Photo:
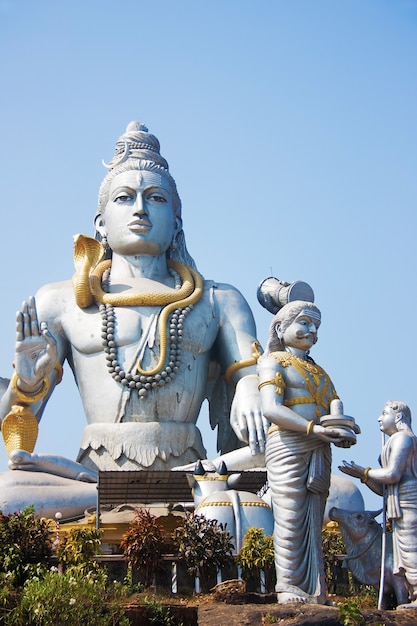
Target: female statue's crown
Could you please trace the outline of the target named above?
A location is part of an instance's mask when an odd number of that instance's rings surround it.
[[[143,124],[136,121],[131,121],[128,125],[124,134],[117,139],[114,155],[109,163],[103,162],[104,166],[110,170],[130,158],[145,160],[150,161],[168,170],[168,163],[160,154],[160,144],[157,138],[153,134],[149,133],[148,128]]]

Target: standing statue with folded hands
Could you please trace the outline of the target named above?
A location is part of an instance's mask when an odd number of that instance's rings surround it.
[[[405,403],[400,401],[387,401],[378,420],[381,431],[389,437],[382,450],[380,468],[362,467],[353,462],[343,462],[339,469],[350,476],[357,478],[374,492],[382,496],[384,484],[386,488],[386,495],[387,517],[392,523],[394,563],[394,575],[405,577],[409,591],[410,604],[401,605],[396,608],[411,608],[417,606],[417,438],[411,428],[411,411]]]

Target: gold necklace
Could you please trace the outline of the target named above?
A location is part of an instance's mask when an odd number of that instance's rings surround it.
[[[329,409],[330,396],[333,400],[337,396],[330,378],[323,368],[312,362],[303,359],[285,351],[277,351],[272,354],[283,367],[293,366],[304,380],[308,390],[316,406],[316,415],[320,418],[320,406],[328,413]],[[294,403],[300,399],[294,398]],[[322,383],[322,389],[319,388]]]

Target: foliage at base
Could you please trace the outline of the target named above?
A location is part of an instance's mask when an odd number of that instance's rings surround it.
[[[164,532],[162,527],[156,520],[156,516],[152,515],[149,510],[145,509],[135,510],[135,515],[121,541],[121,547],[129,565],[137,570],[141,576],[143,584],[149,588],[153,583],[155,572],[161,561],[162,548],[164,540]]]
[[[209,592],[211,576],[219,569],[232,561],[233,547],[230,534],[226,529],[226,525],[197,514],[188,514],[182,525],[174,530],[174,542],[178,553],[179,559],[185,563],[188,573],[199,578],[202,591]]]
[[[95,558],[96,554],[101,554],[101,543],[102,531],[86,527],[71,528],[69,532],[60,543],[57,549],[57,557],[65,572],[72,575],[81,575],[85,576],[93,572],[98,572],[100,567]]]
[[[339,607],[338,614],[338,620],[345,626],[361,626],[365,624],[365,620],[360,610],[359,606],[357,602],[353,600],[348,600],[341,603]]]
[[[175,626],[176,622],[171,612],[170,608],[166,606],[161,602],[153,598],[149,598],[145,597],[145,605],[147,609],[148,613],[148,621],[152,624],[159,626]]]
[[[260,577],[260,571],[269,572],[274,568],[274,557],[273,536],[266,536],[262,528],[250,527],[246,532],[241,550],[236,558],[236,564],[242,568],[242,575],[244,579],[254,576]]]
[[[7,577],[8,583],[16,587],[23,585],[25,581],[33,576],[38,576],[48,569],[52,553],[51,526],[48,520],[36,518],[34,514],[34,506],[28,506],[24,510],[7,515],[0,512],[0,573]]]
[[[92,626],[129,626],[129,620],[124,616],[122,608],[123,596],[116,587],[110,592],[102,581],[97,581],[93,575],[81,576],[61,575],[55,572],[49,572],[41,579],[35,577],[25,583],[16,607],[11,610],[3,612],[0,622],[7,626],[20,626],[24,625],[45,626],[78,626],[83,623]]]

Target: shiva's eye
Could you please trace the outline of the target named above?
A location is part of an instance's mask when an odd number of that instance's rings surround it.
[[[166,199],[162,196],[158,194],[151,194],[149,197],[149,199],[157,203],[165,203],[166,201]]]
[[[121,204],[129,202],[131,199],[132,201],[132,197],[126,194],[121,194],[114,198],[114,202],[117,203],[121,203]]]

